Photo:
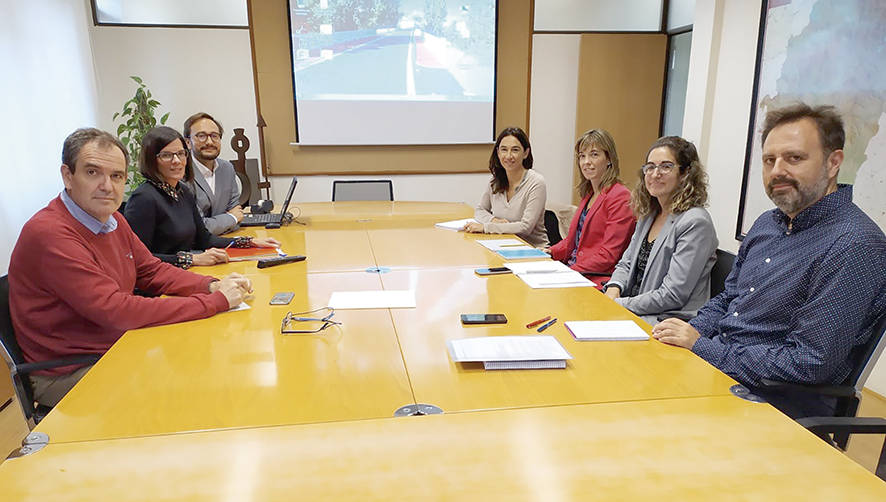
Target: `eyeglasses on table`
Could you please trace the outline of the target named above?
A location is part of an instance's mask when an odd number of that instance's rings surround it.
[[[318,333],[333,325],[341,325],[342,323],[331,320],[335,313],[334,309],[329,307],[322,307],[320,308],[304,312],[292,313],[290,310],[284,317],[281,324],[281,333],[286,334],[295,334]],[[319,312],[326,312],[322,317],[310,316]],[[304,323],[299,325],[295,323]]]

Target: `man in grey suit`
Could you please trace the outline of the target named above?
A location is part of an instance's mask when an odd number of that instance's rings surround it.
[[[219,235],[236,229],[243,216],[242,208],[238,204],[241,188],[232,164],[228,161],[219,158],[223,128],[221,124],[208,114],[201,112],[191,116],[184,122],[183,135],[188,140],[194,166],[194,180],[188,183],[195,196],[198,208],[203,218],[204,224],[211,233]]]

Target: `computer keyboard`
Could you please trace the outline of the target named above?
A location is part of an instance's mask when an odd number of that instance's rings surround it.
[[[253,223],[258,223],[262,224],[271,223],[275,223],[280,221],[280,213],[267,213],[265,214],[252,214],[244,215],[244,220]]]

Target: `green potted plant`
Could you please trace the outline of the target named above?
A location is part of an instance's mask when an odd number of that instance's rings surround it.
[[[126,196],[127,201],[132,191],[145,181],[138,168],[138,159],[143,136],[158,123],[155,113],[160,104],[157,100],[153,99],[151,92],[141,78],[135,75],[129,77],[138,84],[134,97],[125,102],[121,111],[114,113],[112,120],[116,121],[119,117],[122,122],[117,128],[116,134],[129,152],[130,160],[128,170]],[[169,115],[169,111],[159,119],[159,125],[165,125]]]

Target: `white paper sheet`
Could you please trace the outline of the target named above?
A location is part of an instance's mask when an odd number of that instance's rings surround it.
[[[578,287],[594,287],[594,283],[561,262],[554,260],[541,260],[526,262],[508,262],[503,265],[509,269],[529,286],[534,289]]]
[[[240,302],[242,303],[224,312],[232,312],[251,309],[251,306],[245,302]]]
[[[447,344],[452,360],[456,362],[513,361],[565,360],[573,358],[553,336],[545,335],[518,335],[516,336],[495,336],[450,340]]]
[[[613,341],[648,340],[650,336],[633,321],[629,320],[618,320],[614,321],[568,321],[564,323],[567,329],[578,340]]]
[[[570,269],[566,271],[562,271],[546,273],[532,273],[518,274],[517,276],[522,280],[530,287],[534,289],[560,288],[579,287],[594,287],[595,283],[586,278],[576,271]]]
[[[334,309],[369,309],[392,308],[416,308],[415,290],[377,290],[375,291],[353,291],[333,292],[329,299],[328,306]]]
[[[450,230],[456,231],[460,231],[467,223],[476,222],[476,220],[472,218],[463,219],[444,222],[436,223],[434,227]]]
[[[516,274],[527,274],[560,272],[562,271],[567,272],[572,270],[568,266],[559,261],[550,259],[545,260],[514,262],[507,262],[502,264]]]
[[[481,245],[492,251],[496,251],[500,249],[535,249],[520,240],[514,239],[483,239],[475,241]]]

